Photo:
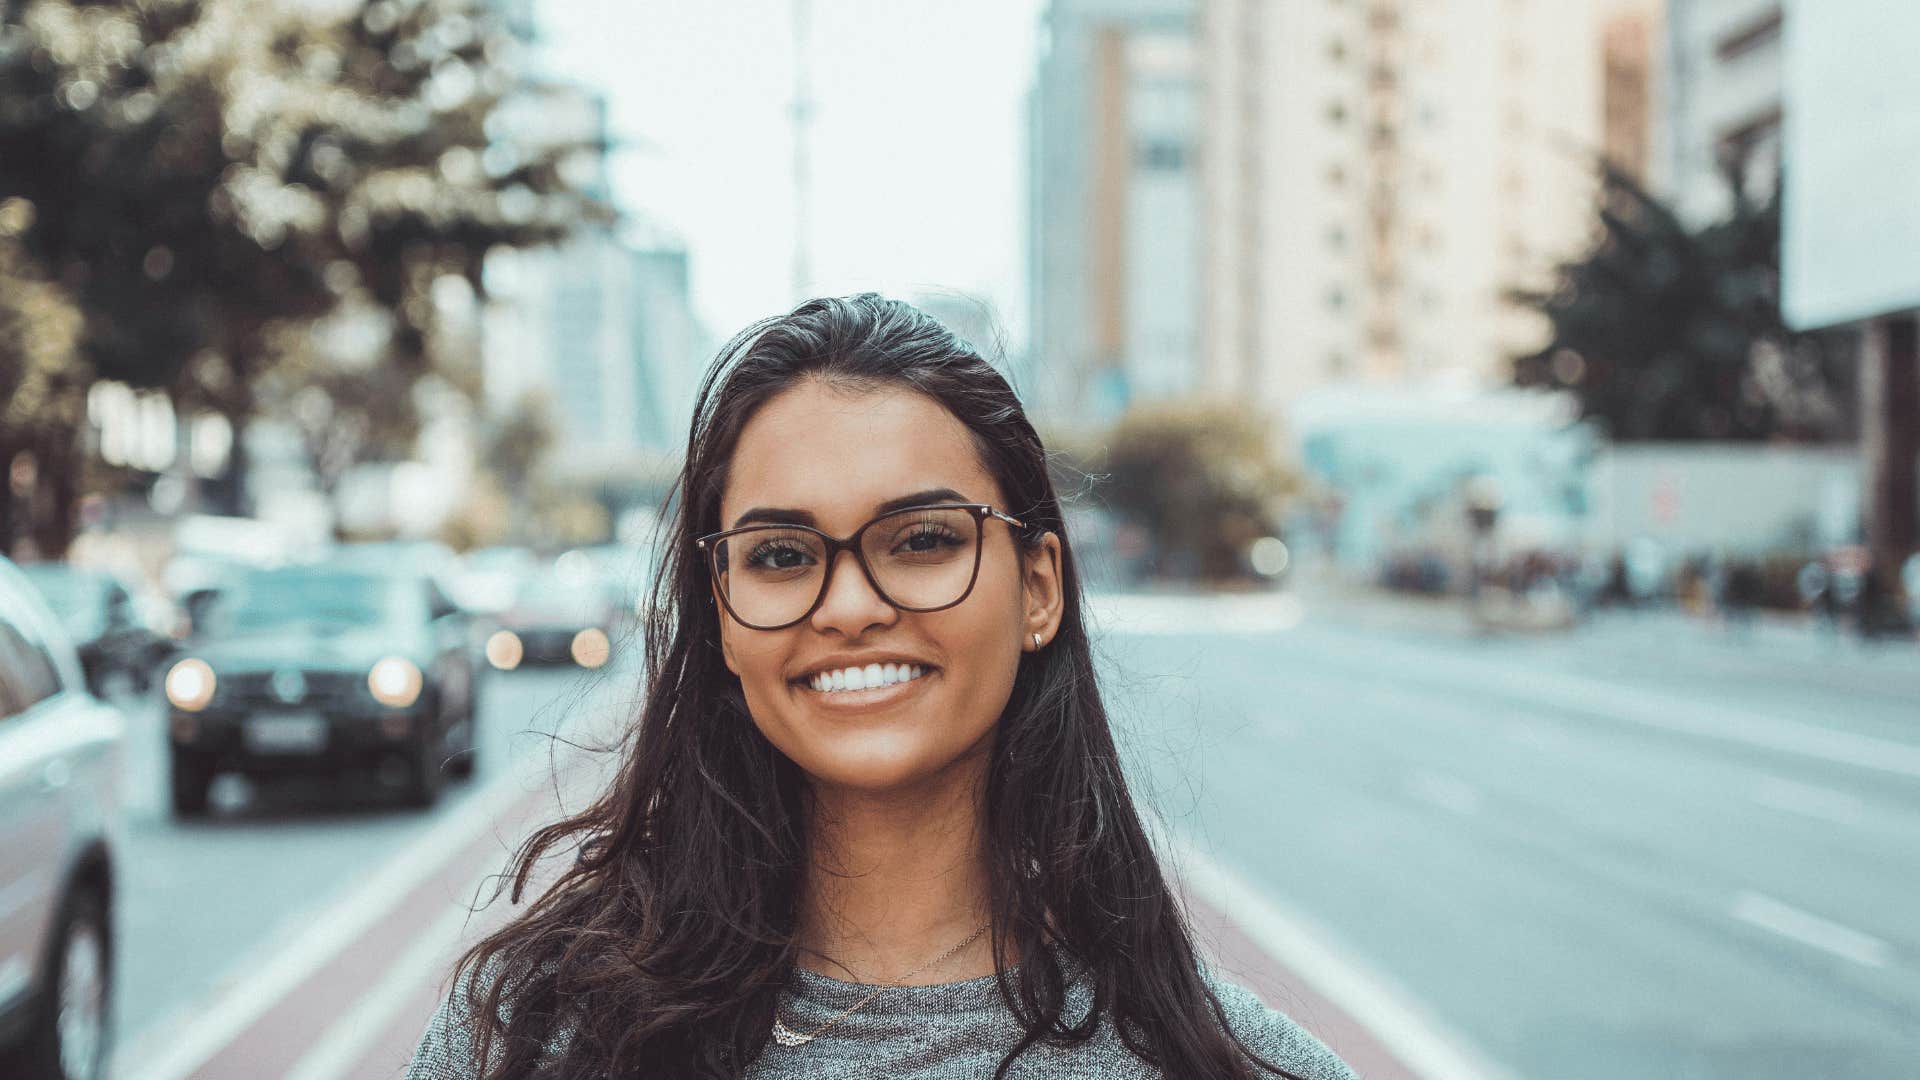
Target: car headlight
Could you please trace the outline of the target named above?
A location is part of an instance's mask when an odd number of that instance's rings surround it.
[[[605,664],[610,656],[610,642],[605,633],[599,629],[590,627],[579,631],[571,641],[570,652],[574,660],[584,668],[597,668]]]
[[[485,646],[485,653],[488,660],[495,668],[502,670],[512,670],[520,664],[524,656],[524,647],[519,637],[511,631],[503,629],[495,632],[488,639]]]
[[[368,686],[374,698],[382,704],[396,708],[409,706],[417,700],[423,687],[423,677],[420,669],[410,661],[399,657],[386,657],[374,664],[368,676]]]
[[[173,705],[185,711],[199,711],[205,708],[212,699],[216,685],[216,677],[210,666],[204,660],[189,657],[180,661],[169,670],[164,683],[166,696]]]

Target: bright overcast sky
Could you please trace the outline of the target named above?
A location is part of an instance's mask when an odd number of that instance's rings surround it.
[[[813,0],[813,293],[842,293],[870,287],[893,295],[952,290],[981,294],[995,305],[1016,343],[1024,339],[1025,97],[1031,83],[1039,0]],[[692,254],[694,302],[713,333],[723,338],[747,322],[790,306],[793,203],[788,111],[792,75],[789,1],[540,0],[543,44],[548,67],[597,85],[609,95],[613,134],[632,145],[614,158],[615,195],[624,207],[648,213],[684,237]]]

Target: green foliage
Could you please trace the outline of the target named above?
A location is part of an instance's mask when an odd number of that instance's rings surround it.
[[[1144,527],[1154,540],[1161,573],[1222,581],[1244,575],[1246,547],[1261,537],[1276,534],[1279,503],[1299,487],[1296,477],[1276,462],[1266,421],[1243,408],[1207,403],[1185,402],[1136,407],[1120,419],[1091,460],[1107,478],[1105,489],[1108,504],[1118,516]]]
[[[1614,166],[1601,163],[1600,239],[1583,258],[1559,266],[1554,287],[1546,292],[1515,291],[1511,298],[1548,316],[1553,340],[1543,351],[1514,360],[1514,381],[1521,385],[1567,388],[1580,400],[1584,416],[1602,420],[1615,440],[1827,440],[1845,436],[1849,425],[1849,344],[1844,338],[1796,334],[1785,326],[1779,308],[1780,189],[1764,204],[1744,197],[1739,168],[1732,169],[1733,211],[1727,219],[1697,230],[1688,228],[1672,209]]]
[[[332,411],[343,425],[385,434],[361,445],[386,447],[416,424],[409,390],[435,363],[435,281],[456,274],[478,289],[489,249],[552,243],[581,221],[609,221],[612,213],[572,178],[569,164],[602,148],[590,141],[563,141],[498,119],[533,86],[516,65],[516,44],[488,0],[379,0],[326,6],[302,0],[0,0],[0,199],[26,221],[12,237],[34,277],[55,285],[82,316],[65,365],[82,385],[93,377],[168,389],[184,410],[217,409],[240,428],[266,404],[285,406],[294,395],[262,396],[262,381],[290,355],[303,359],[302,379],[340,397]],[[372,306],[388,320],[377,380],[362,359],[342,368],[305,346],[301,335],[343,303]],[[18,345],[0,337],[0,366],[19,367]]]

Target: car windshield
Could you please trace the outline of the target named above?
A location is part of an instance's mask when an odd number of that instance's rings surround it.
[[[217,633],[227,634],[272,628],[303,627],[332,630],[404,622],[417,615],[414,592],[398,579],[371,574],[319,569],[301,569],[250,574],[218,599],[212,613],[211,628]]]
[[[65,619],[91,612],[100,605],[101,583],[91,576],[60,565],[46,565],[27,564],[20,568],[56,614]]]
[[[564,612],[590,618],[606,605],[607,599],[604,589],[595,579],[548,572],[535,575],[524,580],[520,587],[516,606],[548,612]]]

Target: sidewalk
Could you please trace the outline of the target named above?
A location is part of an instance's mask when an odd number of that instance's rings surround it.
[[[193,1003],[116,1054],[112,1075],[120,1080],[334,1080],[399,1077],[445,988],[451,964],[460,951],[511,916],[503,898],[474,913],[471,906],[492,895],[496,875],[521,838],[555,814],[552,789],[526,790],[508,779],[482,791],[339,899],[261,950],[210,1000]],[[1375,991],[1354,989],[1370,985],[1310,935],[1277,933],[1275,927],[1290,925],[1271,905],[1198,856],[1178,859],[1179,867],[1205,870],[1179,882],[1208,960],[1328,1044],[1369,1080],[1500,1080],[1492,1070],[1436,1066],[1434,1040],[1411,1010]]]

